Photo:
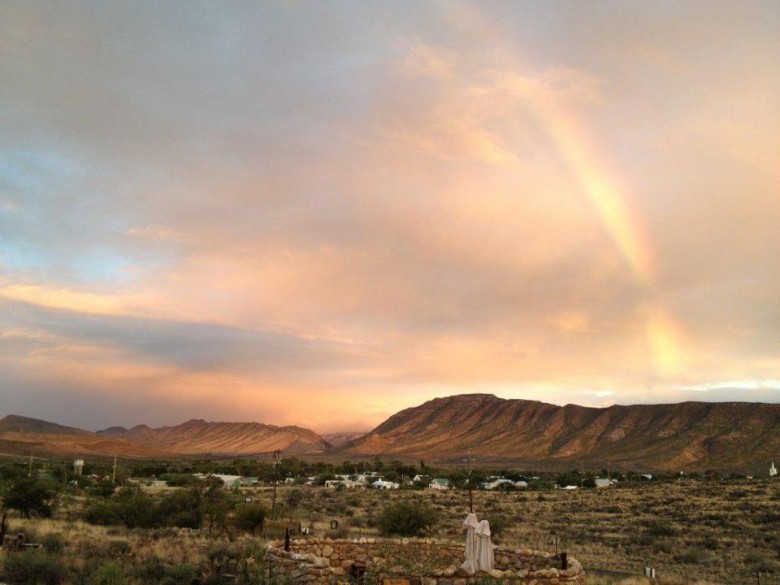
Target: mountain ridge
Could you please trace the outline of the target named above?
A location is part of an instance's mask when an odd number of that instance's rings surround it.
[[[112,427],[97,432],[98,435],[120,437],[155,448],[165,448],[184,455],[208,454],[243,455],[251,455],[271,452],[278,450],[291,454],[326,452],[330,446],[321,436],[308,429],[296,426],[279,426],[254,422],[210,422],[203,419],[191,419],[178,425],[151,428],[146,425],[137,425],[129,430],[122,427]]]
[[[334,433],[325,437],[300,426],[282,426],[253,422],[213,422],[193,418],[181,424],[152,428],[142,423],[131,428],[116,426],[93,432],[12,414],[0,419],[0,447],[5,451],[126,455],[130,457],[169,458],[198,455],[223,456],[256,456],[279,450],[288,455],[306,455],[337,459],[359,456],[388,456],[407,459],[417,458],[445,464],[460,464],[466,454],[477,456],[483,464],[521,465],[530,469],[616,467],[665,470],[748,469],[763,467],[767,461],[780,460],[780,404],[739,402],[685,402],[674,404],[616,405],[600,408],[570,404],[559,406],[534,400],[499,398],[490,394],[464,394],[435,399],[397,412],[367,433]]]
[[[665,470],[681,467],[705,469],[709,466],[746,467],[774,458],[780,450],[780,404],[731,402],[723,403],[692,402],[654,405],[616,405],[600,408],[569,404],[562,406],[520,399],[502,399],[489,394],[467,394],[435,399],[396,413],[364,436],[345,444],[341,449],[345,454],[420,457],[432,460],[464,456],[468,453],[489,459],[518,461],[530,465],[588,463],[606,466],[609,462]]]

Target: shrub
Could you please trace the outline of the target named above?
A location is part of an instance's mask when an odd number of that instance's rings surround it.
[[[83,515],[84,520],[91,524],[103,525],[108,526],[120,524],[119,514],[116,505],[110,501],[101,500],[92,502],[85,508]]]
[[[20,585],[57,585],[65,581],[65,571],[60,558],[41,549],[7,555],[0,576],[3,580]]]
[[[396,534],[406,536],[419,536],[436,524],[437,520],[437,513],[430,506],[408,502],[399,502],[387,506],[378,517],[378,524],[380,531],[384,534]]]
[[[141,564],[136,566],[133,571],[133,575],[138,582],[147,585],[158,584],[165,576],[165,566],[162,560],[154,555],[145,559]]]
[[[500,536],[504,531],[510,523],[509,519],[504,516],[499,515],[488,518],[490,526],[491,537],[498,542],[500,540]]]
[[[202,509],[203,501],[201,486],[195,485],[175,492],[166,497],[160,502],[159,507],[160,515],[165,524],[183,528],[191,528],[195,529],[200,528],[203,522],[203,513]]]
[[[60,553],[64,550],[66,543],[65,537],[59,533],[47,533],[37,539],[47,552],[52,553]]]
[[[679,535],[679,530],[672,524],[654,520],[650,520],[646,525],[648,535],[654,537],[671,537]]]
[[[115,563],[107,563],[99,567],[92,576],[90,580],[91,585],[123,585],[127,580],[123,567]]]
[[[114,497],[117,507],[117,511],[119,519],[127,528],[150,528],[159,525],[159,519],[154,500],[141,492],[130,488],[124,488],[118,493]]]
[[[250,532],[253,536],[257,529],[262,529],[266,516],[267,511],[263,506],[256,504],[242,504],[236,507],[235,523],[238,528]]]
[[[197,572],[197,568],[189,563],[185,563],[180,565],[169,565],[164,567],[164,578],[160,581],[161,585],[189,585],[195,581]]]

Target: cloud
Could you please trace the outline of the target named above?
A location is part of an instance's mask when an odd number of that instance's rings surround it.
[[[611,400],[626,402],[687,396],[681,388],[730,380],[778,380],[776,298],[780,273],[772,251],[780,248],[777,153],[780,122],[777,61],[776,6],[766,3],[615,7],[474,5],[303,6],[295,3],[222,9],[207,3],[162,5],[2,4],[0,10],[0,188],[0,318],[4,327],[0,377],[17,381],[0,396],[4,404],[35,405],[21,396],[59,387],[63,404],[102,404],[106,427],[122,414],[123,395],[163,404],[161,423],[213,412],[345,428],[441,394],[486,390],[559,402]],[[294,413],[284,401],[298,396]]]

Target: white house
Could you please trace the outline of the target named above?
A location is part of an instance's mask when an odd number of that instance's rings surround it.
[[[513,486],[515,485],[513,481],[502,477],[489,477],[488,480],[479,484],[480,489],[491,490],[499,488],[502,485],[509,485]]]
[[[376,489],[398,489],[400,484],[393,482],[387,481],[383,479],[379,479],[374,482],[370,485]]]
[[[446,490],[451,489],[451,482],[446,478],[434,478],[431,482],[428,487],[429,489]]]
[[[239,487],[242,485],[242,481],[243,477],[238,475],[218,474],[207,474],[197,473],[193,475],[200,479],[216,478],[222,481],[225,486],[234,487]]]
[[[520,480],[514,483],[515,487],[520,488],[526,488],[528,487],[528,483],[526,481]]]
[[[600,478],[596,478],[595,481],[595,487],[598,488],[605,488],[609,487],[613,485],[613,482],[608,479]]]

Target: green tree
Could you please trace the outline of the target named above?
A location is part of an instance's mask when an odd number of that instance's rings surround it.
[[[95,485],[90,486],[88,490],[90,494],[98,496],[105,498],[109,498],[113,495],[115,487],[110,479],[103,479],[94,484]]]
[[[117,516],[120,522],[128,528],[150,528],[160,525],[160,520],[157,508],[153,499],[137,489],[126,487],[120,490],[112,499],[115,503]]]
[[[56,491],[46,482],[33,478],[21,478],[12,483],[4,495],[3,504],[4,509],[19,511],[24,518],[30,518],[33,514],[45,517],[50,517],[54,506]]]
[[[183,528],[191,528],[196,529],[201,527],[203,522],[203,495],[205,488],[202,482],[179,490],[175,491],[161,500],[159,507],[160,515],[164,520],[165,524]]]
[[[221,481],[216,481],[210,482],[203,494],[202,508],[203,516],[208,528],[210,534],[217,529],[221,532],[225,527],[228,514],[233,508],[235,504],[234,499],[230,493],[225,490]]]

